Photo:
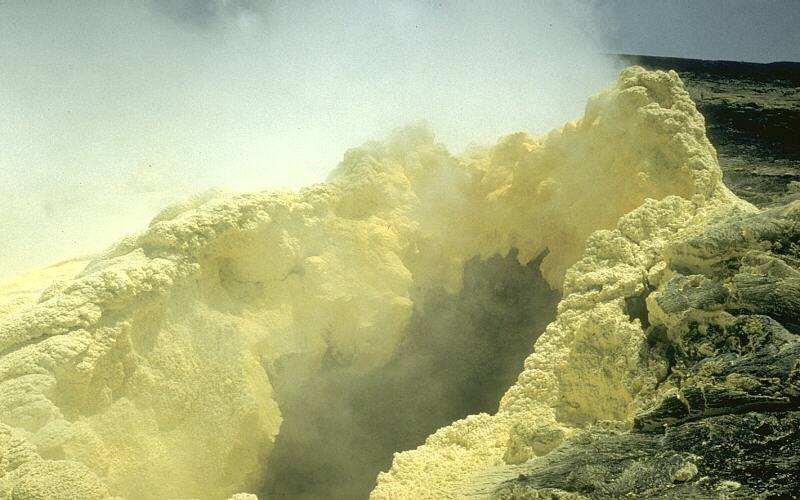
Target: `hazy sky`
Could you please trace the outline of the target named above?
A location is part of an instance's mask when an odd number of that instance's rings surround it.
[[[797,23],[800,18],[799,1],[530,1],[277,1],[233,0],[49,1],[0,0],[0,280],[24,269],[105,247],[122,235],[141,229],[161,206],[215,185],[244,190],[300,186],[323,180],[345,150],[412,121],[427,120],[451,149],[458,152],[469,142],[491,143],[501,134],[525,128],[538,134],[581,115],[586,98],[612,80],[618,68],[601,53],[622,52],[753,60],[800,59]]]
[[[691,58],[732,60],[757,62],[800,61],[800,0],[608,0],[593,3],[606,21],[604,30],[605,40],[610,52],[616,52]]]

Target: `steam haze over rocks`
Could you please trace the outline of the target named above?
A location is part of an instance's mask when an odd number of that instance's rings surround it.
[[[247,0],[167,0],[162,2],[0,3],[0,180],[9,193],[0,204],[0,500],[464,499],[796,498],[800,450],[800,62],[796,3],[654,1],[574,2],[263,2]]]

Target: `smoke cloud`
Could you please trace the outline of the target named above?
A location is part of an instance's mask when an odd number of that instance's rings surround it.
[[[378,471],[389,469],[393,453],[416,448],[436,429],[473,413],[497,411],[497,404],[503,393],[515,380],[532,345],[555,315],[560,294],[546,283],[538,268],[546,252],[524,266],[519,264],[516,251],[512,250],[506,257],[494,256],[484,261],[474,257],[464,265],[464,288],[455,295],[438,288],[418,291],[414,298],[415,306],[402,345],[386,366],[360,374],[328,358],[320,371],[311,374],[293,373],[291,365],[269,375],[274,381],[284,420],[266,469],[260,498],[325,499],[365,499],[374,486]]]
[[[226,22],[245,22],[261,17],[266,10],[266,3],[247,0],[165,0],[159,1],[153,0],[152,5],[155,9],[159,10],[179,23],[184,23],[195,26],[200,29],[207,29]]]
[[[0,182],[5,187],[0,202],[0,279],[72,255],[97,252],[123,235],[141,229],[162,206],[216,186],[249,191],[265,188],[294,188],[323,180],[339,160],[341,151],[413,121],[427,120],[451,150],[460,150],[471,140],[489,144],[511,128],[541,133],[581,114],[585,97],[614,78],[612,63],[598,55],[604,51],[591,27],[592,7],[581,2],[326,2],[260,2],[244,0],[173,0],[165,2],[5,2],[0,5],[0,62],[5,70],[0,82]]]

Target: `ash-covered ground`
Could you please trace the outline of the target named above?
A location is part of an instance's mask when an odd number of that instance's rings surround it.
[[[761,207],[778,205],[800,198],[800,89],[800,62],[780,62],[765,64],[724,61],[714,61],[634,55],[621,55],[621,59],[628,65],[637,64],[648,69],[675,70],[679,74],[696,105],[705,118],[707,133],[718,154],[726,185],[742,198]]]

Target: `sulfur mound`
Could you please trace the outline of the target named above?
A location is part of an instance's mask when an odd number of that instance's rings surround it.
[[[637,201],[631,210],[591,235],[580,251],[584,255],[566,271],[558,315],[538,341],[515,385],[508,390],[496,415],[476,414],[437,431],[419,449],[397,455],[390,471],[379,476],[372,498],[455,498],[483,492],[502,478],[514,477],[513,466],[547,454],[592,423],[606,420],[628,425],[637,407],[647,403],[669,368],[665,359],[641,355],[649,350],[643,320],[632,316],[630,307],[649,290],[649,281],[663,271],[662,252],[681,233],[692,233],[714,219],[753,209],[737,200],[722,185],[714,151],[704,136],[703,122],[675,74],[643,72],[635,69],[624,72],[615,88],[589,101],[586,118],[576,123],[576,130],[604,131],[590,145],[600,140],[615,148],[610,165],[594,184],[601,187],[605,182],[627,185],[616,190],[624,193],[647,189],[641,181],[653,179],[653,185],[667,187],[667,191]],[[595,210],[578,202],[567,205],[566,226],[571,227],[569,217],[591,213]],[[587,166],[605,156],[598,151],[597,159],[584,158]],[[612,119],[615,127],[613,134],[603,130]],[[537,210],[535,201],[526,210]],[[637,141],[625,148],[625,140]]]
[[[500,486],[525,466],[542,467],[540,457],[571,457],[560,444],[578,449],[597,438],[623,447],[635,420],[655,430],[671,407],[634,418],[663,401],[673,373],[667,343],[682,343],[677,333],[691,317],[720,322],[720,305],[703,310],[704,298],[668,298],[672,279],[689,266],[718,266],[735,256],[726,248],[753,248],[760,239],[707,236],[707,226],[754,212],[725,188],[703,121],[676,74],[628,68],[613,86],[590,98],[584,117],[538,139],[519,132],[502,138],[492,147],[452,156],[424,126],[402,129],[387,140],[348,151],[327,182],[298,191],[200,197],[162,212],[142,234],[130,236],[93,260],[76,278],[53,283],[32,305],[18,301],[0,312],[0,498],[226,498],[239,492],[258,490],[282,421],[280,399],[273,387],[290,385],[298,373],[317,373],[330,362],[361,373],[387,365],[402,343],[412,314],[414,290],[438,287],[460,290],[465,261],[515,250],[524,264],[549,250],[540,265],[545,279],[563,294],[557,317],[537,343],[515,385],[505,394],[495,415],[474,415],[437,431],[418,449],[396,455],[391,470],[379,476],[372,498],[458,498],[468,494],[502,495],[510,489],[574,491],[567,484],[530,482]],[[769,311],[756,290],[770,289],[759,273],[745,279],[735,306]],[[688,459],[670,473],[689,482],[705,464]],[[609,429],[584,437],[597,421],[616,421]],[[794,303],[773,306],[788,312]],[[787,270],[785,287],[795,286]],[[656,329],[667,332],[652,341]]]

